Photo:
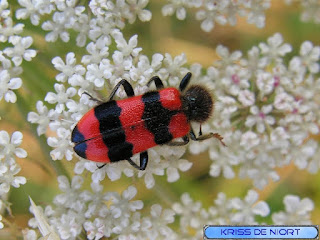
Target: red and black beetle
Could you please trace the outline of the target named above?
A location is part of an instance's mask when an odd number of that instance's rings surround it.
[[[191,73],[189,71],[181,81],[179,86],[179,90],[175,88],[165,88],[160,78],[156,76],[150,79],[148,86],[154,81],[157,88],[157,91],[151,91],[139,96],[134,96],[134,92],[130,83],[124,79],[117,84],[110,95],[109,101],[100,104],[92,109],[83,116],[73,130],[71,140],[75,143],[74,150],[79,156],[93,161],[106,163],[127,160],[131,165],[140,170],[145,170],[148,160],[148,156],[147,149],[159,145],[167,144],[175,146],[184,145],[189,142],[189,136],[192,140],[199,141],[214,137],[220,140],[223,145],[222,137],[216,133],[210,133],[203,136],[201,130],[197,138],[189,123],[193,121],[201,123],[205,122],[211,115],[213,110],[214,101],[208,90],[201,86],[195,85],[187,87],[191,77]],[[113,98],[121,84],[129,98],[115,101]],[[140,167],[130,159],[135,153],[140,153]],[[182,138],[183,141],[171,141],[176,138]]]

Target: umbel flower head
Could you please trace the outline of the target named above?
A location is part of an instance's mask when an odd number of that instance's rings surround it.
[[[7,200],[9,192],[11,187],[18,188],[22,185],[26,184],[26,178],[22,176],[17,176],[21,169],[20,165],[16,162],[16,158],[27,158],[27,152],[23,149],[19,147],[21,145],[23,136],[21,132],[17,131],[13,132],[11,136],[6,131],[2,130],[0,133],[0,207],[9,211],[11,211],[10,204]],[[1,230],[4,226],[2,222],[2,215],[0,215],[0,228]]]
[[[50,226],[52,231],[58,233],[61,239],[74,239],[79,236],[83,226],[87,234],[88,239],[99,239],[103,237],[109,237],[123,239],[127,238],[140,239],[160,239],[164,238],[175,239],[181,239],[182,236],[187,239],[192,239],[202,237],[202,228],[204,224],[258,224],[255,220],[256,216],[265,217],[269,215],[270,211],[268,204],[264,201],[259,201],[259,196],[257,192],[253,190],[249,190],[246,196],[242,199],[237,197],[233,198],[229,198],[223,193],[219,193],[212,206],[203,209],[201,201],[194,201],[187,192],[181,195],[181,201],[173,204],[171,209],[164,209],[161,205],[157,204],[152,205],[150,209],[150,213],[143,211],[144,205],[141,200],[133,200],[137,194],[137,189],[131,185],[120,194],[109,191],[105,192],[102,185],[93,183],[91,185],[91,190],[83,190],[83,183],[84,179],[80,176],[75,176],[70,183],[65,176],[58,176],[59,188],[64,192],[55,197],[53,206],[48,206],[44,209],[38,206],[38,211],[43,215],[42,219],[45,219]],[[311,200],[306,198],[299,203],[298,207],[290,208],[290,202],[299,201],[298,196],[288,195],[284,200],[287,213],[281,211],[272,215],[276,223],[280,223],[280,219],[286,214],[291,215],[293,219],[298,213],[302,224],[308,223],[310,216],[310,212],[313,208],[313,204]],[[178,216],[181,225],[178,230],[174,232],[172,224]],[[40,221],[35,213],[36,218],[30,220],[29,225],[36,228]],[[29,230],[30,234],[34,234],[33,230]],[[191,229],[195,230],[190,232]]]
[[[30,123],[36,124],[37,133],[47,144],[50,162],[54,165],[66,160],[75,163],[71,177],[60,175],[57,180],[61,193],[56,195],[51,203],[41,207],[33,204],[30,210],[36,217],[28,222],[32,230],[26,228],[23,233],[24,239],[38,239],[39,231],[33,230],[39,228],[44,238],[77,239],[83,238],[92,239],[197,239],[202,237],[202,225],[207,224],[262,224],[267,221],[277,224],[311,224],[311,212],[315,207],[313,200],[289,194],[283,197],[284,210],[271,213],[267,201],[254,190],[248,190],[245,196],[228,198],[225,193],[209,192],[207,198],[218,195],[212,203],[204,202],[192,188],[196,181],[188,182],[194,172],[185,173],[195,166],[204,166],[206,179],[222,176],[227,179],[238,178],[250,178],[253,186],[262,189],[282,176],[275,170],[290,164],[317,174],[320,164],[318,157],[320,153],[318,140],[320,121],[320,84],[319,71],[320,47],[309,41],[302,42],[300,49],[294,49],[278,32],[245,52],[233,51],[222,45],[217,46],[216,51],[218,59],[206,67],[188,62],[186,53],[174,55],[165,52],[148,54],[138,41],[146,35],[129,34],[127,26],[133,23],[150,21],[152,16],[148,0],[91,0],[85,5],[83,1],[39,0],[18,0],[16,4],[1,0],[0,5],[0,63],[0,101],[14,103],[28,95],[28,86],[24,84],[30,72],[25,72],[28,62],[34,61],[37,54],[47,52],[41,46],[48,46],[55,50],[58,41],[65,46],[65,53],[52,57],[51,62],[56,75],[52,78],[51,90],[43,95],[43,99],[34,99],[34,110],[29,112],[27,118]],[[165,87],[177,87],[188,71],[192,73],[192,83],[206,85],[214,92],[215,108],[212,118],[202,124],[191,124],[197,134],[199,127],[203,133],[218,132],[223,136],[227,147],[223,147],[213,138],[183,146],[158,146],[148,150],[149,160],[147,171],[137,171],[126,161],[105,165],[83,159],[75,154],[71,140],[72,131],[84,114],[98,104],[96,99],[107,102],[107,97],[122,79],[126,79],[133,87],[134,95],[140,95],[151,90],[154,86],[147,86],[149,79],[158,75]],[[175,15],[180,20],[186,19],[191,9],[202,30],[208,32],[218,25],[236,25],[239,18],[246,18],[248,23],[260,28],[267,24],[265,12],[271,7],[271,0],[192,0],[169,0],[162,6],[162,14],[166,16]],[[21,148],[22,132],[16,131],[11,134],[0,129],[0,208],[11,212],[8,197],[11,186],[17,188],[26,183],[26,178],[18,175],[21,169],[15,159],[28,157],[26,151]],[[319,23],[319,3],[314,0],[300,2],[303,9],[301,20]],[[189,160],[186,152],[193,154],[206,153],[210,160],[201,162]],[[29,33],[36,27],[46,32],[43,41],[39,42],[40,36]],[[115,94],[116,100],[128,97],[121,87]],[[4,213],[0,218],[0,229],[8,222]],[[33,26],[23,24],[18,21],[30,21]],[[132,160],[139,164],[139,156],[133,156]],[[182,178],[181,185],[172,184]],[[128,177],[116,183],[124,175]],[[91,172],[91,179],[86,175]]]
[[[319,72],[319,67],[320,47],[315,47],[308,41],[301,45],[300,55],[293,57],[287,65],[282,58],[291,50],[291,46],[283,42],[282,36],[278,33],[268,39],[267,43],[262,43],[248,51],[248,57],[244,58],[240,52],[229,53],[227,48],[219,46],[217,50],[222,59],[209,68],[206,76],[201,79],[208,82],[209,76],[213,78],[218,102],[216,106],[217,110],[211,125],[220,130],[229,149],[223,148],[209,141],[202,143],[191,143],[190,148],[191,152],[196,153],[209,149],[210,157],[213,162],[209,173],[213,176],[218,176],[222,173],[227,178],[235,177],[234,166],[239,166],[239,176],[253,179],[255,187],[262,188],[267,185],[270,179],[275,181],[280,178],[274,169],[293,162],[300,168],[310,168],[314,163],[314,153],[320,150],[317,144],[313,144],[314,140],[307,138],[319,132],[318,122],[319,110],[315,103],[318,96],[318,91],[309,89],[312,85],[316,90],[320,80],[316,77]]]
[[[224,25],[228,24],[233,26],[237,24],[237,17],[247,17],[247,22],[251,24],[255,24],[259,28],[263,28],[265,25],[265,16],[264,11],[270,7],[270,0],[248,1],[217,0],[211,0],[199,1],[201,0],[192,1],[170,0],[170,3],[166,5],[162,8],[162,14],[165,16],[176,14],[177,19],[183,20],[187,17],[187,12],[186,8],[196,8],[196,20],[202,21],[201,24],[201,29],[206,32],[210,32],[214,27],[216,23],[220,25]]]
[[[0,159],[1,163],[0,170],[0,195],[2,195],[9,192],[11,186],[18,188],[22,184],[26,184],[26,178],[21,176],[14,176],[19,173],[21,169],[19,165],[15,161],[15,157],[22,158],[27,158],[27,152],[23,149],[19,147],[22,141],[22,133],[17,131],[13,133],[11,138],[7,132],[2,130],[0,133]]]

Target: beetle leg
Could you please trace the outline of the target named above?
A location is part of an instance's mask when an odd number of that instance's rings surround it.
[[[148,81],[147,86],[148,86],[150,85],[152,81],[154,81],[157,89],[161,89],[165,86],[164,85],[162,81],[158,76],[155,76],[153,77]]]
[[[224,147],[225,146],[227,145],[223,142],[223,138],[220,134],[216,133],[210,133],[205,135],[201,135],[198,137],[197,138],[192,128],[189,133],[191,139],[195,141],[202,141],[213,137],[218,139]]]
[[[129,158],[130,159],[126,159],[132,166],[139,170],[145,170],[147,166],[148,160],[148,153],[149,152],[145,151],[141,153],[140,154],[140,166],[139,166],[133,161]]]
[[[187,135],[182,137],[183,141],[184,142],[177,141],[173,141],[166,143],[167,145],[172,146],[182,146],[188,144],[189,140],[189,138]]]
[[[109,101],[111,101],[119,88],[122,85],[123,86],[126,93],[128,97],[130,97],[134,96],[134,91],[131,85],[127,80],[123,79],[114,87],[114,88],[111,93],[109,97]]]
[[[82,94],[88,95],[90,100],[94,101],[100,104],[104,102],[100,100],[96,98],[95,98],[87,92],[85,90]]]
[[[145,170],[147,166],[148,160],[148,153],[149,152],[145,151],[141,153],[140,154],[140,170]]]
[[[103,168],[106,164],[104,164],[100,166],[97,165],[98,170],[99,169]]]
[[[201,128],[202,125],[200,123],[199,132],[199,136],[202,136],[202,126]]]
[[[131,160],[131,158],[127,159],[126,159],[131,165],[137,169],[141,170],[140,169],[140,168],[135,162]]]
[[[179,88],[179,89],[181,92],[185,90],[185,89],[189,83],[192,75],[191,72],[188,72],[183,78],[180,83]]]

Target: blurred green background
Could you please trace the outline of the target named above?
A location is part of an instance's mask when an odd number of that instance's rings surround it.
[[[54,91],[55,76],[57,72],[50,61],[54,56],[59,56],[64,59],[67,52],[75,52],[79,63],[86,49],[75,47],[75,34],[73,33],[70,42],[64,43],[60,40],[55,43],[47,43],[44,39],[45,33],[39,26],[35,27],[26,20],[25,25],[25,35],[31,35],[34,40],[33,48],[38,51],[36,58],[31,62],[23,62],[22,86],[17,93],[18,99],[15,104],[8,104],[3,99],[0,103],[0,130],[7,130],[11,135],[13,131],[21,131],[24,136],[22,147],[28,152],[28,158],[17,160],[22,168],[20,175],[27,177],[27,184],[17,189],[12,188],[9,199],[12,204],[12,213],[14,217],[4,214],[12,223],[16,223],[19,229],[27,226],[27,222],[30,217],[28,196],[30,195],[37,204],[44,206],[51,203],[55,195],[60,193],[56,177],[66,170],[71,177],[76,159],[69,162],[65,160],[52,162],[49,155],[50,149],[47,145],[45,136],[40,138],[35,134],[36,125],[31,125],[26,121],[28,112],[35,111],[36,102],[44,99],[48,91]],[[150,57],[155,53],[169,53],[174,56],[186,52],[189,64],[197,62],[208,68],[217,58],[215,49],[218,44],[226,45],[231,51],[241,50],[245,56],[247,50],[261,42],[266,42],[267,38],[277,32],[281,33],[285,41],[293,46],[293,52],[288,57],[298,54],[302,41],[309,40],[318,46],[320,42],[320,26],[312,23],[304,23],[300,21],[301,8],[297,5],[286,6],[283,1],[271,1],[271,8],[266,11],[266,28],[260,29],[246,23],[246,19],[238,19],[238,23],[235,27],[215,25],[214,29],[209,33],[203,32],[200,28],[200,22],[195,20],[194,13],[189,10],[186,21],[179,21],[174,17],[163,17],[160,10],[166,1],[157,0],[150,3],[148,7],[152,12],[152,21],[145,23],[138,21],[132,25],[128,24],[123,31],[126,39],[138,33],[138,46],[143,48],[142,53]],[[156,177],[156,188],[149,190],[144,187],[143,179],[138,178],[132,179],[125,177],[118,181],[112,182],[106,180],[102,182],[106,190],[120,192],[132,184],[139,188],[136,198],[144,201],[145,211],[149,212],[151,204],[159,203],[167,209],[174,202],[179,201],[181,194],[188,191],[193,199],[202,202],[204,207],[211,206],[218,192],[224,192],[229,197],[244,197],[249,189],[253,188],[251,180],[227,180],[223,178],[211,178],[208,173],[211,160],[204,154],[193,156],[188,154],[184,158],[189,159],[195,163],[190,171],[181,174],[180,180],[175,183],[168,183],[165,176]],[[288,194],[296,194],[302,198],[309,197],[315,202],[315,209],[312,215],[313,223],[320,224],[320,193],[319,189],[320,173],[313,176],[290,165],[277,170],[282,179],[277,183],[271,182],[263,191],[257,190],[260,194],[260,199],[268,202],[272,213],[284,209],[283,197]],[[89,188],[91,174],[87,173],[83,175],[87,181],[84,188]],[[264,221],[271,224],[271,216]],[[12,10],[17,9],[17,5],[13,5]]]

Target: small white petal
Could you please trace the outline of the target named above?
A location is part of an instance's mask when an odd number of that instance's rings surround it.
[[[48,102],[49,103],[53,104],[57,102],[57,95],[55,93],[49,92],[48,92],[44,100]]]
[[[173,182],[177,181],[180,177],[178,170],[175,168],[169,167],[167,170],[167,181],[169,182]]]
[[[155,183],[155,181],[152,174],[146,174],[144,180],[145,180],[145,184],[148,189],[152,189],[150,188],[154,187]]]
[[[36,51],[31,49],[27,49],[29,50],[26,50],[23,56],[26,61],[31,61],[33,57],[34,58],[36,55]]]
[[[14,92],[12,91],[7,91],[5,94],[5,98],[4,96],[5,101],[9,102],[14,103],[16,102],[17,98]]]
[[[210,175],[214,177],[218,177],[220,175],[221,171],[221,167],[219,165],[213,164],[212,164],[210,168]]]
[[[138,14],[140,20],[144,22],[149,21],[150,21],[152,17],[152,13],[148,10],[142,10],[139,14],[139,16]]]
[[[17,131],[13,133],[11,139],[12,144],[16,145],[20,145],[22,141],[23,136],[21,132]]]
[[[139,210],[143,208],[143,202],[139,200],[131,202],[130,203],[130,210],[133,211]]]
[[[184,172],[188,170],[192,167],[193,163],[188,161],[189,160],[180,159],[179,162],[179,169]]]
[[[12,186],[17,188],[26,183],[26,178],[21,176],[17,176],[19,177],[15,177],[11,184]]]
[[[173,15],[173,14],[175,10],[172,4],[167,4],[169,5],[165,5],[162,9],[162,12],[163,16],[169,16]]]
[[[225,166],[223,169],[223,174],[225,178],[230,179],[234,178],[235,176],[235,174],[233,170],[230,166]]]
[[[209,32],[214,28],[214,24],[212,20],[204,20],[201,24],[202,31],[203,29],[205,32]]]
[[[108,166],[107,173],[108,176],[111,181],[114,181],[120,179],[121,175],[121,171],[119,171],[119,169],[114,166]]]
[[[181,8],[178,8],[176,13],[177,19],[182,20],[184,20],[186,17],[186,9],[183,7],[179,7]]]
[[[21,78],[12,78],[9,83],[8,86],[10,89],[17,89],[21,87],[22,83],[22,82]]]
[[[20,148],[17,148],[15,151],[16,156],[20,158],[26,158],[27,157],[27,153],[24,149]]]

